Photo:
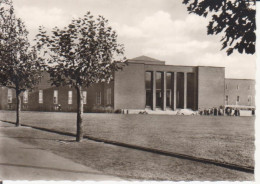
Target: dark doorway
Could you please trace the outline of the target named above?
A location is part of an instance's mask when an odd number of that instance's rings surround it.
[[[145,80],[146,96],[146,107],[152,107],[152,72],[146,72]]]
[[[177,75],[177,82],[176,97],[176,107],[179,108],[184,108],[184,73],[180,72],[178,72]]]
[[[173,107],[174,93],[173,95],[174,89],[174,73],[167,73],[166,76],[166,107],[171,108]]]
[[[156,72],[156,107],[158,108],[162,108],[163,102],[162,92],[163,86],[162,87],[163,81],[162,81],[163,79],[163,75],[162,77],[163,73],[161,72]]]
[[[195,82],[194,73],[187,73],[187,108],[194,109],[195,109]]]

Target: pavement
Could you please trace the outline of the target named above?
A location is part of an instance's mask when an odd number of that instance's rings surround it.
[[[70,160],[54,154],[45,150],[36,147],[32,145],[25,144],[13,138],[9,137],[3,133],[3,129],[19,129],[11,125],[7,124],[0,121],[0,180],[82,180],[101,181],[108,180],[119,181],[124,179],[104,174],[99,171],[95,170],[91,168],[74,162]],[[21,129],[24,127],[18,128]]]

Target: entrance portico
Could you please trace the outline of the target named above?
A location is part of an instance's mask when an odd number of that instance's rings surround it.
[[[150,108],[153,110],[160,109],[164,110],[169,109],[175,110],[178,108],[184,108],[182,109],[190,108],[195,109],[195,82],[194,73],[171,71],[158,71],[146,71],[145,83],[146,85],[146,107]],[[187,91],[189,87],[189,95],[189,99],[187,99],[188,94]],[[188,73],[189,75],[189,83],[188,80]]]

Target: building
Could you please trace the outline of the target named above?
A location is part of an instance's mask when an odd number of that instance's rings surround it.
[[[83,95],[84,111],[107,110],[114,111],[119,109],[152,110],[167,110],[172,111],[178,109],[191,109],[195,110],[222,106],[226,105],[249,106],[254,106],[254,80],[234,79],[225,79],[225,67],[197,66],[184,66],[166,65],[164,61],[157,60],[146,56],[141,56],[136,58],[128,60],[128,65],[124,67],[122,71],[118,71],[114,73],[114,80],[108,84],[103,83],[96,84],[87,89],[83,89]],[[24,92],[22,100],[22,110],[41,111],[76,111],[76,90],[69,87],[53,87],[48,83],[49,77],[47,73],[44,73],[44,77],[38,86],[34,90]],[[2,87],[0,91],[0,109],[11,110],[15,110],[15,91]]]

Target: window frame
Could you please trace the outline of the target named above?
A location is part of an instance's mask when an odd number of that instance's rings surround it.
[[[54,90],[53,95],[53,104],[58,104],[58,90]],[[56,92],[57,93],[55,93],[55,92]],[[56,97],[55,95],[56,94]]]
[[[73,103],[73,92],[74,91],[70,90],[68,92],[68,105],[72,105]]]
[[[39,90],[39,99],[38,100],[39,104],[42,104],[43,102],[43,90]]]

